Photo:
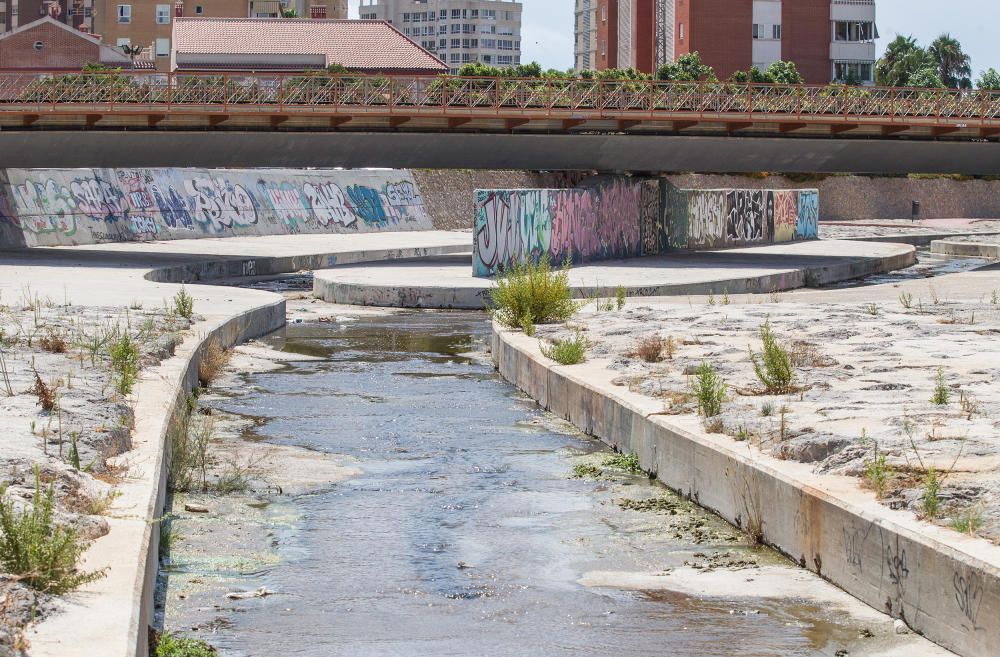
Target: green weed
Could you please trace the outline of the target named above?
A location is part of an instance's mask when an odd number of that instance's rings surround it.
[[[638,455],[633,452],[628,454],[622,453],[617,453],[606,458],[603,462],[603,466],[623,470],[632,474],[638,474],[642,472],[640,461]]]
[[[976,507],[969,507],[952,518],[951,527],[960,533],[975,536],[978,531],[982,526],[984,522],[982,511]]]
[[[940,501],[939,498],[941,482],[934,468],[930,468],[925,477],[925,486],[924,491],[921,497],[921,505],[923,513],[926,518],[933,519],[938,518]]]
[[[179,316],[188,320],[192,319],[194,312],[194,299],[186,290],[183,284],[180,289],[173,297],[173,311]]]
[[[139,346],[130,336],[128,330],[124,330],[120,335],[109,347],[109,352],[113,377],[116,391],[123,396],[130,395],[138,378],[139,366]]]
[[[529,319],[532,325],[566,321],[578,312],[580,305],[573,300],[568,280],[569,263],[564,264],[558,271],[553,270],[547,257],[543,257],[538,264],[530,263],[517,264],[498,275],[495,285],[490,290],[490,312],[494,320],[509,328],[521,328]]]
[[[949,404],[950,399],[950,391],[945,380],[943,369],[939,367],[938,369],[934,391],[930,400],[932,404],[941,406]]]
[[[573,337],[558,340],[549,346],[541,345],[540,348],[542,353],[545,357],[555,361],[562,365],[573,365],[581,363],[586,360],[586,354],[589,344],[588,340],[580,332],[576,332]]]
[[[783,394],[789,391],[795,378],[795,372],[788,351],[779,344],[773,333],[769,319],[761,326],[760,333],[762,344],[762,351],[759,355],[754,353],[752,349],[749,350],[751,360],[757,377],[764,387],[766,392],[774,394]]]
[[[893,474],[893,469],[887,462],[886,455],[880,451],[876,443],[874,458],[871,460],[864,460],[865,469],[864,480],[875,492],[878,499],[883,499],[889,482]]]
[[[724,399],[727,386],[710,363],[704,362],[696,369],[696,376],[692,391],[696,398],[699,413],[705,417],[713,417],[719,415],[721,411],[721,405]]]
[[[218,653],[212,646],[203,640],[179,637],[165,631],[160,637],[155,653],[155,657],[217,657]]]

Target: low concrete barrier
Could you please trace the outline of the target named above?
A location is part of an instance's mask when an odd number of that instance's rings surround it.
[[[936,240],[931,243],[931,251],[936,254],[963,257],[975,257],[996,260],[1000,260],[1000,239],[992,242],[981,242],[950,240]]]
[[[97,243],[262,235],[432,230],[432,223],[412,174],[408,170],[176,169],[7,169],[0,176],[0,248],[90,244]]]
[[[809,466],[748,454],[746,446],[700,432],[693,422],[689,427],[660,415],[663,403],[613,387],[606,369],[586,366],[559,367],[540,356],[536,340],[494,326],[492,341],[493,359],[501,375],[549,410],[619,450],[638,453],[643,467],[669,486],[738,526],[753,522],[763,523],[766,542],[871,606],[906,621],[916,632],[965,657],[995,657],[1000,640],[1000,547],[919,522],[909,514],[889,510],[866,496],[858,496],[854,480],[813,474]]]

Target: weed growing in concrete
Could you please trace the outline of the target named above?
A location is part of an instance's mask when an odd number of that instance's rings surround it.
[[[648,363],[655,363],[663,360],[663,353],[666,346],[666,342],[660,335],[654,335],[643,338],[639,342],[636,349],[636,354],[644,361]]]
[[[935,388],[930,401],[935,405],[943,406],[948,404],[950,400],[950,391],[945,380],[943,369],[939,367],[937,374]]]
[[[198,366],[198,377],[200,386],[206,387],[213,382],[224,369],[231,355],[229,351],[224,349],[218,342],[213,340],[207,345],[202,353]]]
[[[869,487],[875,492],[878,499],[882,499],[885,495],[888,484],[893,474],[893,468],[888,464],[886,454],[881,452],[876,443],[873,460],[864,460],[865,471],[864,480]]]
[[[971,420],[976,414],[980,414],[982,411],[982,405],[975,397],[964,391],[960,391],[960,405],[962,412],[966,414],[967,420]]]
[[[762,417],[770,417],[774,415],[774,404],[769,401],[765,402],[761,405],[760,412]]]
[[[635,452],[627,454],[623,453],[617,453],[606,458],[603,462],[604,467],[610,467],[622,470],[632,474],[638,474],[642,472],[640,461],[638,456]]]
[[[1000,293],[994,289],[991,294],[991,304],[995,306],[1000,304]]]
[[[38,401],[37,403],[41,406],[43,411],[51,413],[55,408],[57,399],[56,394],[57,385],[45,383],[38,372],[34,370],[35,380],[34,385],[30,392],[36,395]]]
[[[622,311],[626,304],[627,293],[626,289],[623,285],[619,285],[616,289],[616,308],[618,311]]]
[[[165,631],[160,637],[156,648],[155,657],[217,657],[218,653],[212,646],[203,640],[179,637]]]
[[[179,316],[188,320],[192,319],[194,311],[194,299],[186,290],[183,284],[180,289],[173,298],[173,311]]]
[[[10,379],[5,356],[4,350],[0,347],[0,378],[4,385],[4,391],[8,397],[14,396],[14,393]]]
[[[782,405],[779,411],[780,418],[779,427],[779,439],[782,443],[787,439],[788,431],[787,416],[790,410],[786,405]]]
[[[39,339],[39,345],[42,349],[51,353],[59,354],[66,353],[68,346],[67,342],[63,333],[50,327],[44,336]]]
[[[911,309],[913,305],[913,297],[912,293],[904,291],[899,294],[899,301],[902,306],[906,309]]]
[[[957,515],[952,518],[951,524],[952,528],[961,533],[971,536],[975,536],[978,531],[982,526],[984,522],[982,511],[977,507],[973,506],[960,511]]]
[[[582,463],[574,464],[573,473],[574,478],[599,478],[602,473],[601,469],[591,464]]]
[[[941,485],[941,481],[937,474],[936,470],[932,467],[927,472],[924,483],[924,491],[921,497],[921,507],[924,517],[930,519],[934,519],[938,517],[940,501],[939,497]]]
[[[521,318],[520,327],[523,333],[529,337],[533,337],[536,332],[536,328],[534,324],[530,315],[527,314]]]
[[[589,346],[589,341],[578,330],[573,337],[555,341],[551,346],[540,345],[541,352],[546,357],[557,362],[562,365],[573,365],[581,363],[586,360],[586,352]]]
[[[865,310],[869,315],[874,316],[878,316],[880,311],[879,306],[875,303],[870,303],[865,306]]]
[[[707,302],[709,306],[714,306],[716,305],[716,301],[714,295],[714,293],[710,291],[709,296],[708,294]]]
[[[111,361],[111,369],[116,391],[119,395],[126,396],[130,394],[138,378],[139,366],[139,346],[130,336],[128,330],[124,330],[109,347],[109,354]]]
[[[722,305],[726,306],[730,305],[731,301],[730,296],[728,292],[728,289],[724,289],[723,295],[721,303]]]
[[[692,389],[697,401],[698,411],[702,416],[707,418],[719,415],[721,411],[721,406],[724,399],[727,386],[711,364],[704,361],[696,370],[696,377]]]
[[[663,351],[666,356],[668,360],[673,360],[676,350],[676,342],[672,336],[668,336],[664,345]]]
[[[494,320],[509,328],[520,328],[528,317],[533,325],[566,321],[578,312],[580,305],[573,300],[568,280],[569,265],[568,261],[557,271],[553,270],[547,257],[543,257],[538,264],[530,263],[517,264],[500,274],[490,292],[490,312]]]
[[[932,283],[929,287],[930,294],[932,303],[936,305],[940,304],[940,299],[935,288]]]
[[[795,372],[788,351],[779,344],[773,333],[769,319],[761,326],[760,333],[762,344],[762,351],[759,355],[754,353],[752,349],[748,350],[757,377],[764,387],[766,392],[774,394],[783,394],[789,392],[795,377]]]
[[[54,485],[43,491],[37,467],[35,474],[35,491],[31,507],[18,512],[11,501],[3,501],[5,489],[0,489],[0,569],[17,577],[33,588],[53,594],[63,594],[105,576],[105,571],[84,572],[77,569],[77,565],[81,556],[91,544],[80,539],[76,529],[59,525],[54,522],[55,498]]]

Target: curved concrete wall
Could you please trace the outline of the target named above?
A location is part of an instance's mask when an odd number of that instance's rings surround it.
[[[416,182],[409,171],[352,171],[273,169],[250,170],[199,169],[7,169],[3,179],[0,208],[0,246],[50,246],[111,242],[308,233],[346,233],[432,229],[432,224]]]

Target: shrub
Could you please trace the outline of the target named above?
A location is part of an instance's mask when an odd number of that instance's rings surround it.
[[[608,456],[603,462],[604,467],[611,467],[623,470],[632,474],[638,474],[642,472],[640,461],[638,456],[635,452],[627,454],[619,453]]]
[[[68,346],[65,336],[61,333],[50,328],[45,335],[39,339],[39,346],[46,351],[57,354],[66,353]]]
[[[173,298],[173,304],[175,313],[180,316],[191,321],[194,311],[194,299],[186,290],[183,284],[180,289]]]
[[[983,524],[983,516],[981,511],[975,507],[971,507],[962,511],[952,519],[952,528],[961,533],[974,537]]]
[[[546,357],[557,362],[562,365],[573,365],[581,363],[586,360],[586,352],[589,345],[588,341],[580,332],[576,332],[573,337],[556,341],[552,345],[547,347],[543,344],[541,347],[542,354]]]
[[[212,646],[203,640],[179,637],[165,631],[160,637],[155,653],[155,657],[215,657],[219,654]]]
[[[789,355],[786,349],[779,344],[773,333],[768,319],[761,327],[760,334],[762,345],[762,354],[756,354],[750,348],[750,357],[757,377],[764,387],[766,392],[774,394],[782,394],[788,392],[795,377],[795,372]]]
[[[568,280],[568,262],[559,270],[554,272],[547,257],[543,257],[537,264],[529,263],[516,264],[500,274],[490,291],[491,315],[496,321],[509,328],[521,328],[527,320],[532,324],[542,324],[569,320],[579,309],[579,304],[573,300]]]
[[[625,287],[621,285],[616,287],[616,307],[619,312],[625,307],[626,303],[627,292]]]
[[[950,399],[950,391],[945,381],[943,368],[939,368],[937,374],[935,388],[931,400],[932,404],[941,406],[949,404]]]
[[[18,512],[14,510],[13,502],[0,500],[0,570],[18,577],[32,588],[54,594],[62,594],[103,577],[105,571],[83,572],[76,568],[80,558],[91,543],[80,540],[76,529],[58,525],[53,521],[54,505],[54,488],[51,484],[44,492],[36,468],[35,479],[35,491],[31,508]],[[4,497],[5,489],[0,489],[0,498]]]
[[[644,361],[648,363],[653,363],[662,361],[666,343],[664,339],[658,335],[653,335],[642,339],[638,344],[636,350],[636,354]]]
[[[902,306],[906,309],[911,309],[913,304],[913,294],[905,291],[900,293],[899,297],[899,301]]]
[[[726,385],[710,363],[704,362],[696,369],[696,378],[693,387],[693,392],[697,400],[698,412],[705,417],[713,417],[719,415],[721,411],[721,405],[725,395]]]
[[[130,394],[138,377],[139,365],[139,347],[126,330],[110,345],[109,350],[111,361],[111,367],[116,391],[123,396]]]

